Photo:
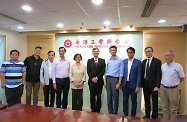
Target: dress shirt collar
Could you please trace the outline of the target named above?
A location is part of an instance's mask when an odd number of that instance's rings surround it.
[[[118,58],[117,54],[113,59],[111,56],[110,60],[117,60]]]
[[[59,61],[61,61],[66,60],[65,56],[64,59],[60,58],[59,57]]]
[[[13,59],[8,60],[11,62],[9,63],[15,63],[11,60]],[[16,60],[16,63],[20,62],[18,61],[20,60]]]
[[[131,59],[131,61],[128,57],[128,61],[129,61],[133,62],[134,58]]]
[[[94,57],[94,61],[97,61],[98,63],[98,57]]]
[[[174,63],[174,61],[168,65],[168,63],[166,63],[168,67],[172,66]]]
[[[153,58],[153,56],[149,58],[146,59],[148,60],[149,59],[151,62]]]
[[[54,63],[52,62],[51,62],[48,58],[48,63]]]

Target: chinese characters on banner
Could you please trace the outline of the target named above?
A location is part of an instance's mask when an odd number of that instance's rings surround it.
[[[69,48],[108,48],[112,45],[116,45],[118,49],[119,48],[127,48],[131,46],[131,41],[128,39],[121,40],[119,39],[102,39],[102,38],[98,40],[91,39],[91,40],[86,39],[82,39],[72,40],[68,39],[64,40],[64,47]]]

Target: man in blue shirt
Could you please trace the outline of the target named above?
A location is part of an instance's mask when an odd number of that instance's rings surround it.
[[[119,98],[119,88],[120,88],[123,75],[123,63],[121,59],[116,55],[117,51],[117,47],[115,46],[111,46],[109,49],[111,56],[111,58],[107,61],[106,70],[105,77],[106,75],[106,80],[104,84],[105,87],[107,92],[107,98],[108,108],[109,114],[117,114],[118,110]]]
[[[19,60],[18,61],[19,55],[19,51],[15,50],[11,50],[10,53],[10,55],[11,59],[4,62],[3,63],[0,71],[1,73],[1,80],[2,84],[1,87],[4,88],[5,88],[5,94],[8,106],[9,107],[19,103],[21,103],[21,97],[23,93],[23,85],[25,81],[26,74],[26,70],[23,62]]]

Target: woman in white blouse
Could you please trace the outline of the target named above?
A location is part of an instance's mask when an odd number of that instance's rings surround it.
[[[81,110],[82,112],[83,100],[83,89],[84,83],[86,79],[86,66],[85,66],[81,63],[79,62],[83,59],[82,58],[81,54],[75,54],[74,57],[74,61],[75,59],[76,63],[72,64],[70,71],[70,79],[71,83],[72,95],[72,110]]]

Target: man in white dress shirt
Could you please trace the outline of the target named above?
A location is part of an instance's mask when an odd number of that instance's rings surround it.
[[[70,81],[69,77],[70,73],[70,65],[71,65],[69,60],[66,58],[65,57],[66,49],[64,47],[60,47],[59,50],[59,52],[60,58],[58,58],[54,61],[52,71],[52,76],[54,89],[56,90],[57,97],[56,95],[56,104],[57,108],[60,108],[67,109],[68,99],[68,94],[70,86]],[[61,97],[63,91],[63,98],[61,98]]]
[[[166,63],[162,64],[161,70],[162,70],[161,90],[161,99],[162,103],[163,119],[166,120],[177,120],[177,115],[179,103],[179,84],[183,81],[185,76],[183,70],[182,66],[174,61],[174,56],[175,56],[173,51],[169,50],[165,52],[165,55]]]

